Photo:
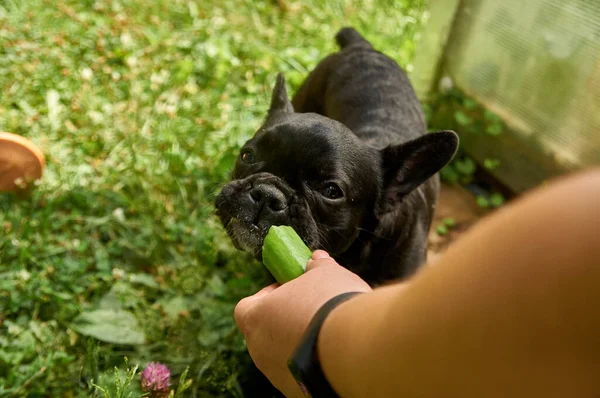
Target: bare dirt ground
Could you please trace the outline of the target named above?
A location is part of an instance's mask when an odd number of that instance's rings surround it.
[[[433,264],[448,247],[489,211],[478,206],[474,195],[464,188],[460,186],[454,186],[442,184],[440,198],[432,226],[429,236],[428,263]],[[456,226],[448,231],[446,235],[442,236],[437,233],[436,227],[441,224],[445,218],[450,218],[454,219]]]

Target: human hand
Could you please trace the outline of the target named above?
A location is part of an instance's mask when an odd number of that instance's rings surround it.
[[[368,292],[372,290],[368,284],[355,274],[339,265],[324,251],[316,250],[307,264],[307,271],[299,277],[283,285],[274,284],[266,287],[252,296],[244,298],[237,304],[234,315],[237,326],[245,336],[248,350],[257,367],[268,377],[272,384],[288,397],[303,397],[301,391],[287,367],[287,363],[309,323],[320,307],[333,297],[346,292]]]

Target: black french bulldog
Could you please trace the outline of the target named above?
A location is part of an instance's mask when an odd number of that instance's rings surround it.
[[[216,201],[217,213],[237,248],[252,252],[260,261],[262,241],[271,225],[291,225],[312,250],[325,249],[340,263],[374,285],[388,280],[407,277],[426,261],[428,235],[440,188],[437,172],[451,160],[457,149],[459,139],[453,131],[444,131],[426,134],[426,125],[420,104],[406,74],[392,59],[377,51],[354,28],[343,28],[335,37],[342,50],[325,58],[308,77],[290,103],[283,75],[278,75],[267,117],[261,128],[243,147],[234,168],[231,182],[224,186]]]

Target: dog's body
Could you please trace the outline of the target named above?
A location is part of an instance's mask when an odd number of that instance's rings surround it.
[[[427,238],[439,192],[439,179],[436,174],[454,155],[458,142],[454,132],[427,133],[421,106],[405,73],[393,60],[378,52],[352,28],[344,28],[335,37],[343,50],[324,59],[309,76],[290,104],[285,89],[285,83],[281,74],[275,87],[269,114],[264,124],[243,149],[233,173],[233,181],[224,188],[217,200],[218,213],[238,248],[254,251],[260,259],[260,246],[270,225],[292,225],[312,249],[327,249],[340,263],[358,274],[372,284],[408,276],[426,260]]]
[[[344,124],[363,141],[380,150],[416,139],[426,133],[426,125],[421,106],[406,74],[392,59],[377,51],[353,29],[345,28],[335,38],[343,51],[331,55],[321,62],[299,89],[292,102],[296,112],[313,112],[321,114]],[[425,261],[427,237],[439,191],[439,177],[434,175],[403,198],[395,209],[385,214],[375,230],[363,229],[354,243],[338,260],[368,280],[402,277],[409,274]]]

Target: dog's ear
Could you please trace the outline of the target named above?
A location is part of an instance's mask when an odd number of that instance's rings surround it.
[[[285,79],[282,73],[278,73],[275,86],[272,93],[271,104],[268,113],[268,117],[272,117],[274,113],[283,112],[287,113],[294,112],[294,109],[288,97]]]
[[[400,200],[444,167],[453,157],[457,150],[459,141],[458,136],[452,131],[441,131],[431,133],[397,146],[390,146],[382,150],[382,161],[384,186],[378,209],[378,214],[384,214],[391,210]]]

